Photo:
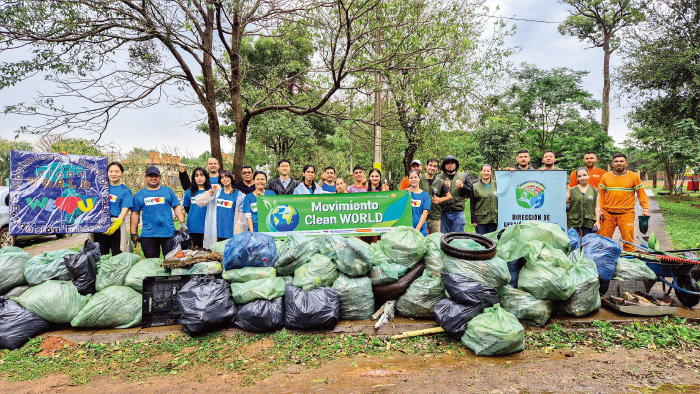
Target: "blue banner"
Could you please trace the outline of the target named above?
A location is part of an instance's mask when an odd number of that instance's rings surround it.
[[[566,190],[568,185],[567,172],[563,170],[528,170],[524,171],[496,171],[498,206],[498,229],[526,221],[537,221],[555,223],[566,229],[567,224],[566,217]]]
[[[10,151],[10,215],[9,230],[11,235],[81,233],[105,232],[110,226],[109,197],[109,184],[107,176],[108,158],[99,157],[45,153]]]

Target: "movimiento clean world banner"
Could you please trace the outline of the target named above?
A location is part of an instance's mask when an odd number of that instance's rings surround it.
[[[257,205],[259,222],[259,231],[277,237],[283,237],[292,232],[308,235],[332,234],[361,236],[382,234],[398,226],[412,226],[411,200],[407,191],[391,191],[387,192],[307,195],[285,195],[259,196]]]
[[[9,230],[11,235],[35,234],[92,233],[107,231],[111,224],[109,206],[109,184],[107,176],[108,158],[100,157],[29,152],[10,151],[10,213]]]
[[[566,170],[527,170],[525,171],[496,171],[496,177],[498,184],[498,229],[526,221],[539,221],[559,224],[562,228],[566,228],[566,190],[568,182]]]

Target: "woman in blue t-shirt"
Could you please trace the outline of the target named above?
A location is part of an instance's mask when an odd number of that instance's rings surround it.
[[[421,232],[424,236],[428,236],[427,221],[427,217],[431,208],[431,199],[430,195],[419,187],[420,175],[417,170],[410,170],[408,177],[409,187],[407,190],[410,194],[412,202],[412,215],[413,225],[415,229]]]
[[[240,192],[233,187],[234,179],[233,175],[229,170],[224,170],[219,173],[219,182],[221,187],[216,197],[216,223],[217,241],[221,241],[227,239],[232,238],[234,233],[234,228],[236,208],[236,201]],[[212,189],[209,193],[216,193]]]
[[[185,193],[183,201],[183,205],[187,214],[187,224],[188,232],[192,240],[194,247],[203,248],[205,221],[207,209],[207,205],[199,206],[196,202],[197,196],[212,188],[210,181],[205,169],[201,167],[196,167],[192,173],[191,186]]]
[[[133,206],[133,192],[122,182],[123,168],[122,164],[118,162],[113,162],[108,165],[108,176],[110,183],[109,190],[111,226],[105,233],[94,233],[94,239],[100,246],[101,255],[107,255],[111,252],[114,257],[122,252],[120,247],[121,239],[121,227],[128,212]]]
[[[254,173],[253,181],[254,179],[255,190],[247,195],[246,196],[243,202],[243,206],[242,210],[246,217],[248,223],[249,231],[254,232],[258,232],[257,197],[263,195],[276,195],[272,190],[265,190],[267,183],[267,176],[263,171],[258,171]]]

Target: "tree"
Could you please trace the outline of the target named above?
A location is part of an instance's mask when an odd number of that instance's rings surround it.
[[[0,185],[6,185],[6,181],[9,177],[10,167],[10,150],[27,151],[33,151],[32,146],[30,143],[23,141],[14,141],[0,138]]]
[[[626,60],[619,69],[620,79],[626,92],[637,100],[628,118],[634,131],[630,135],[634,146],[653,153],[652,157],[663,167],[666,174],[666,186],[670,191],[677,173],[684,170],[686,165],[697,166],[700,161],[700,134],[697,129],[700,122],[700,62],[698,56],[700,37],[700,3],[692,0],[650,2],[644,9],[646,21],[632,32],[629,42],[622,48]]]
[[[521,69],[513,73],[516,81],[506,94],[506,98],[510,103],[511,108],[524,122],[524,138],[531,140],[533,145],[541,152],[554,149],[554,142],[563,125],[567,122],[580,119],[581,111],[590,112],[599,107],[599,102],[593,99],[591,94],[582,87],[582,78],[588,72],[576,71],[566,68],[554,68],[550,70],[542,70],[532,65],[522,64]]]
[[[385,108],[387,113],[382,116],[382,128],[395,127],[401,130],[406,143],[403,154],[403,166],[406,175],[417,151],[424,145],[427,134],[465,127],[470,119],[470,111],[477,97],[476,91],[492,83],[500,75],[501,61],[510,51],[503,48],[503,39],[507,35],[505,23],[498,22],[484,39],[487,24],[491,21],[487,15],[483,15],[484,0],[468,0],[450,1],[442,0],[417,2],[415,11],[431,22],[422,26],[408,26],[404,29],[395,29],[382,31],[382,48],[402,48],[417,55],[404,59],[391,59],[394,66],[384,71],[381,86],[373,88],[382,92],[385,83],[389,104]],[[374,81],[373,75],[367,75],[359,82],[364,85],[372,85]],[[433,44],[431,50],[418,53],[425,42]],[[393,11],[385,6],[384,18],[393,18]],[[413,32],[414,39],[406,39],[407,29]]]
[[[300,0],[293,2],[286,0],[218,0],[182,1],[155,0],[136,2],[128,0],[18,0],[5,3],[0,11],[0,53],[16,54],[24,48],[31,49],[31,57],[3,64],[0,68],[0,88],[15,84],[35,74],[48,72],[51,80],[64,90],[52,95],[42,96],[36,104],[10,106],[7,111],[28,114],[41,114],[50,119],[46,124],[26,131],[45,132],[52,130],[90,129],[102,134],[113,117],[125,108],[153,105],[166,93],[166,86],[176,86],[190,97],[179,97],[179,103],[195,102],[206,110],[212,155],[220,159],[217,89],[225,89],[229,100],[224,103],[230,112],[235,133],[234,171],[239,171],[244,162],[248,127],[253,118],[270,111],[287,111],[299,116],[322,111],[336,93],[350,88],[351,77],[370,71],[381,71],[402,63],[400,59],[419,55],[433,47],[428,41],[408,52],[399,47],[388,48],[379,55],[368,51],[376,41],[374,32],[395,29],[406,30],[405,40],[416,40],[415,30],[431,22],[422,15],[414,13],[416,0],[402,1],[371,0],[362,2]],[[282,73],[257,70],[243,58],[245,43],[272,36],[294,41],[297,32],[307,31],[314,58],[302,72]],[[71,110],[57,104],[68,96],[85,101],[92,106]],[[378,21],[373,17],[380,5],[394,9],[393,17]]]
[[[588,41],[595,47],[601,47],[604,53],[603,68],[603,84],[601,121],[604,131],[608,133],[610,116],[609,101],[611,83],[610,78],[610,58],[612,53],[620,47],[620,38],[618,34],[621,30],[641,22],[644,18],[640,8],[636,5],[634,0],[558,0],[574,9],[570,11],[570,15],[559,27],[559,32],[563,35],[577,36],[581,41]]]
[[[93,142],[85,139],[71,138],[62,138],[51,144],[51,152],[70,154],[93,156],[105,156]]]

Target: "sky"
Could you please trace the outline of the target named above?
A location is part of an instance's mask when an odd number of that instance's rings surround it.
[[[113,146],[123,153],[127,153],[134,147],[172,152],[175,147],[181,156],[195,156],[209,150],[209,140],[207,135],[195,130],[195,126],[205,119],[200,106],[180,106],[163,100],[159,105],[144,109],[125,110],[113,120],[99,142]],[[544,23],[521,21],[508,21],[516,24],[517,30],[514,36],[507,38],[507,46],[518,47],[519,51],[507,60],[516,66],[523,62],[531,63],[540,68],[564,67],[590,72],[583,80],[584,88],[593,94],[599,101],[602,96],[602,69],[603,53],[601,48],[586,48],[591,45],[581,41],[574,37],[562,36],[557,30],[558,23]],[[555,0],[487,0],[487,4],[495,14],[505,17],[561,22],[569,15],[566,8]],[[20,102],[31,102],[40,91],[47,91],[52,88],[41,77],[36,77],[9,88],[0,90],[0,108]],[[613,83],[611,95],[611,120],[609,133],[617,143],[622,143],[628,130],[624,120],[629,107],[615,98],[616,88]],[[0,137],[14,138],[14,131],[29,121],[25,116],[5,115],[0,112]],[[233,148],[229,139],[221,138],[223,152],[231,153]],[[611,70],[621,62],[615,52],[611,60]],[[70,137],[93,138],[88,134],[74,131]],[[33,142],[39,137],[22,135],[18,139]]]

